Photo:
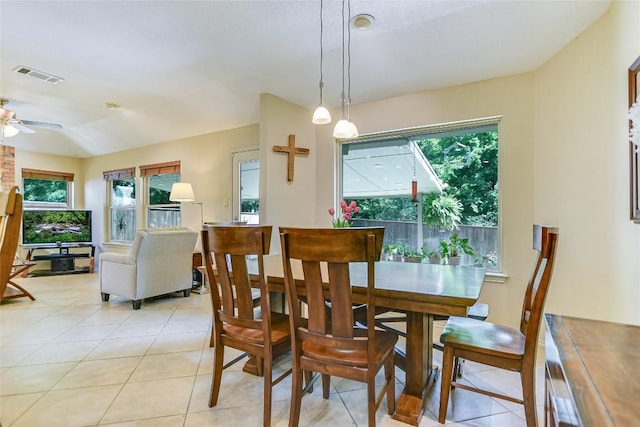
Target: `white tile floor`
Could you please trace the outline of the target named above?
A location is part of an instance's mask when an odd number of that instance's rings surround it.
[[[114,297],[107,303],[101,301],[97,273],[18,279],[37,299],[33,302],[25,298],[4,302],[0,308],[0,421],[2,426],[117,426],[137,427],[262,426],[262,379],[242,372],[240,363],[224,371],[218,406],[211,408],[207,407],[212,369],[212,350],[208,346],[211,311],[209,295],[174,296],[144,301],[141,310],[133,311],[129,300]],[[366,393],[361,383],[333,378],[330,400],[322,400],[321,386],[303,399],[300,426],[366,425]],[[454,390],[449,407],[447,426],[525,426],[522,406],[461,390]],[[477,385],[490,383],[498,389],[520,395],[518,375],[472,363],[465,363],[464,380]],[[288,425],[290,380],[285,380],[274,388],[272,426]],[[430,391],[428,405],[420,427],[439,426],[436,415],[439,397],[439,382]],[[377,414],[378,426],[406,426],[389,418],[384,404]],[[538,370],[538,413],[542,414],[543,369],[540,362]],[[397,395],[401,392],[405,374],[397,369]],[[289,361],[285,358],[277,363],[281,369],[288,368]],[[434,357],[439,364],[440,353],[435,351]]]

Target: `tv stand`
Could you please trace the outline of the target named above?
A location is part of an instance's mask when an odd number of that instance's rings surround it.
[[[47,270],[32,270],[29,274],[33,276],[44,275],[73,274],[78,273],[89,273],[94,271],[94,265],[95,245],[87,243],[87,244],[79,243],[81,244],[61,244],[54,246],[33,246],[28,248],[28,252],[26,258],[27,261],[50,261],[50,268]],[[80,267],[76,266],[76,259],[84,259],[89,261],[89,265]],[[34,253],[37,251],[46,251],[46,253]]]

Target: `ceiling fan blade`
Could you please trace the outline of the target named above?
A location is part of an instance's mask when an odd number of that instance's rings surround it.
[[[15,121],[11,122],[10,121],[10,125],[14,127],[19,130],[19,131],[24,133],[27,134],[35,133],[35,131],[23,125],[23,123]]]
[[[21,120],[21,123],[24,125],[40,127],[52,129],[59,130],[63,128],[62,125],[59,124],[42,122],[26,120]]]

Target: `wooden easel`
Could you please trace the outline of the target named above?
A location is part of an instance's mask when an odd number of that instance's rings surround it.
[[[6,204],[0,202],[0,241],[0,301],[17,298],[27,297],[34,301],[36,299],[26,290],[19,285],[10,280],[31,267],[30,263],[17,265],[14,272],[14,260],[18,245],[23,208],[22,195],[17,192],[18,187],[14,186],[9,192],[2,195],[2,201],[6,199]]]

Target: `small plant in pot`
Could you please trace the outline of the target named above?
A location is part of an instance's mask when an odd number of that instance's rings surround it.
[[[383,252],[385,253],[387,259],[391,261],[402,261],[402,255],[398,254],[398,245],[399,244],[396,243],[392,244],[385,244],[383,248]]]
[[[424,257],[424,254],[420,251],[409,250],[404,256],[405,262],[421,263]]]
[[[397,254],[400,258],[399,261],[401,261],[406,257],[409,252],[409,249],[407,244],[403,242],[398,242],[400,243],[396,243],[397,247]]]
[[[429,264],[441,264],[441,253],[437,250],[433,250],[425,252],[425,256],[428,260]]]
[[[459,265],[460,261],[460,257],[462,253],[469,255],[474,255],[473,248],[468,243],[468,238],[460,238],[457,233],[452,233],[448,240],[444,240],[440,241],[441,248],[440,252],[442,259],[447,259],[447,264],[452,265]]]

